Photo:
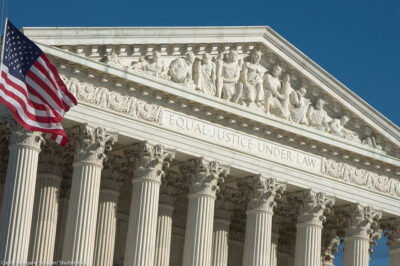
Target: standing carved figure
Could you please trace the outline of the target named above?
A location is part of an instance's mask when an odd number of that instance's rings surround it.
[[[243,100],[248,107],[258,107],[263,108],[264,102],[263,77],[267,70],[259,63],[262,55],[260,51],[253,49],[250,53],[249,60],[243,64],[241,75],[241,81],[243,85],[244,94],[243,96]]]
[[[191,52],[187,52],[189,53],[186,53],[185,57],[179,57],[172,61],[169,67],[169,74],[174,82],[181,83],[188,83],[192,82],[192,69],[195,58],[194,54]]]
[[[212,58],[209,53],[205,53],[201,61],[197,59],[194,64],[193,78],[196,85],[196,89],[206,94],[214,96],[216,95],[216,85],[215,87],[216,79],[216,63],[212,62]]]
[[[291,120],[297,123],[305,125],[309,125],[309,123],[307,117],[307,112],[311,103],[309,99],[305,98],[306,92],[306,88],[303,87],[298,90],[293,92],[290,96],[290,106]]]
[[[282,107],[281,114],[279,114],[282,118],[290,120],[289,119],[291,118],[290,105],[290,95],[295,92],[293,88],[291,86],[291,82],[290,84],[291,79],[289,74],[286,74],[283,79],[282,84],[281,93],[282,97],[281,102]]]
[[[243,85],[239,82],[241,69],[241,63],[238,59],[238,53],[234,50],[230,50],[225,61],[223,59],[221,55],[217,61],[217,73],[219,74],[217,77],[218,81],[217,92],[217,96],[226,100],[231,101],[237,103],[240,98],[241,98],[243,89]]]
[[[281,101],[282,100],[284,100],[284,96],[280,93],[282,85],[280,80],[279,77],[281,74],[281,67],[277,64],[273,69],[271,74],[267,73],[265,76],[264,82],[265,96],[265,110],[268,115],[271,112],[278,115],[283,113],[283,107]]]
[[[329,124],[332,120],[331,118],[324,109],[325,102],[323,99],[319,98],[316,102],[315,108],[312,106],[310,106],[307,115],[308,120],[310,125],[315,128],[322,131],[327,132],[328,132],[329,128]]]

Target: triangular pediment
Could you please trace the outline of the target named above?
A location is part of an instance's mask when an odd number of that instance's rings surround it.
[[[70,73],[67,82],[76,75],[98,81],[100,86],[128,93],[133,90],[145,92],[150,87],[153,96],[184,106],[208,111],[211,115],[231,125],[235,123],[248,130],[261,131],[294,142],[318,147],[326,152],[337,152],[329,147],[339,148],[342,157],[358,161],[368,158],[380,160],[389,165],[399,167],[400,133],[399,128],[299,51],[275,32],[268,27],[207,27],[203,28],[23,28],[24,33],[42,46],[44,51],[56,59],[61,73]],[[394,168],[378,166],[393,172]]]

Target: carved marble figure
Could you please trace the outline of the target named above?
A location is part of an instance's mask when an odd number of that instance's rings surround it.
[[[212,56],[208,53],[204,53],[202,60],[196,59],[194,64],[193,77],[196,87],[196,89],[206,94],[214,96],[216,95],[216,64],[212,60]]]
[[[189,53],[186,53],[185,57],[179,57],[172,61],[169,67],[169,74],[174,82],[181,83],[188,83],[192,82],[192,69],[195,58],[194,54],[191,52],[187,52]]]
[[[286,119],[290,120],[291,116],[290,107],[290,95],[294,93],[295,92],[290,83],[291,79],[289,74],[286,74],[283,79],[282,84],[281,92],[282,98],[281,102],[282,108],[280,116],[285,119]]]
[[[309,99],[305,98],[307,92],[306,88],[303,87],[298,90],[294,91],[290,94],[290,110],[291,120],[297,123],[305,125],[309,125],[309,123],[307,117],[307,112],[311,103]]]
[[[163,60],[161,58],[161,53],[158,51],[154,51],[152,55],[152,58],[144,57],[140,58],[138,62],[133,63],[132,68],[132,69],[136,70],[149,72],[154,74],[157,77],[166,77],[167,75],[168,69],[165,64]]]
[[[241,81],[243,85],[243,100],[245,104],[249,107],[259,107],[263,108],[264,104],[263,76],[268,71],[260,64],[260,60],[262,55],[259,50],[253,49],[250,53],[248,61],[243,64],[241,75]]]
[[[237,103],[240,98],[241,98],[243,89],[243,85],[239,82],[241,69],[241,60],[238,60],[238,53],[234,50],[230,50],[226,57],[226,60],[223,60],[223,56],[221,54],[217,61],[218,74],[217,77],[218,81],[217,86],[217,97],[223,98],[223,99]]]
[[[341,119],[336,118],[331,121],[330,126],[330,133],[344,138],[350,140],[358,142],[361,142],[359,137],[357,133],[348,129],[347,130],[344,126],[349,122],[349,118],[345,115],[340,118]]]
[[[307,113],[307,117],[308,119],[309,125],[317,129],[326,132],[330,131],[329,130],[329,124],[332,120],[331,118],[324,109],[325,102],[323,99],[319,98],[316,102],[315,107],[314,106],[310,106]]]
[[[283,108],[281,100],[284,100],[284,96],[281,94],[281,90],[282,84],[279,78],[282,71],[280,66],[278,65],[273,67],[272,74],[267,73],[264,80],[265,98],[265,110],[268,115],[270,112],[280,116],[283,114]]]

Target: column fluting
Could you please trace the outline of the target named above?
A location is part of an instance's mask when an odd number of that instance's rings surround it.
[[[125,253],[125,266],[153,266],[155,259],[157,224],[161,178],[164,173],[163,168],[167,167],[174,157],[174,151],[168,151],[161,145],[153,145],[147,142],[141,142],[130,147],[124,150],[126,156],[133,164],[131,169],[134,169],[132,181],[132,195],[129,219],[127,243]]]
[[[63,147],[55,143],[46,143],[43,148],[39,157],[39,164],[37,178],[36,190],[34,204],[34,211],[32,220],[32,224],[30,240],[29,254],[28,258],[30,262],[48,262],[53,261],[56,236],[56,231],[58,216],[58,197],[62,178],[63,166]]]
[[[270,256],[271,260],[270,265],[273,266],[277,266],[278,252],[279,231],[279,223],[280,219],[275,219],[276,217],[275,215],[273,218],[272,232],[271,239],[271,254]]]
[[[388,239],[388,244],[390,247],[390,266],[396,266],[400,265],[400,218],[391,218],[388,223],[386,235]]]
[[[120,192],[119,192],[124,180],[124,176],[121,170],[125,161],[123,158],[111,155],[105,163],[102,172],[98,211],[95,242],[93,265],[109,266],[113,266],[114,251],[116,234],[117,212],[119,196]]]
[[[271,244],[272,224],[273,210],[276,206],[275,200],[281,196],[286,187],[282,184],[278,183],[275,178],[266,178],[260,175],[251,177],[244,182],[238,184],[242,189],[242,191],[246,191],[248,200],[246,215],[247,214],[243,263],[244,266],[269,266],[271,262]]]
[[[170,262],[171,245],[172,231],[172,222],[174,206],[174,203],[176,199],[176,194],[178,193],[177,186],[180,183],[182,183],[182,179],[178,173],[167,171],[165,178],[162,178],[162,184],[160,190],[160,196],[158,214],[156,237],[156,241],[155,260],[154,265],[159,266],[169,266]]]
[[[344,208],[346,223],[347,225],[344,240],[344,266],[368,266],[370,258],[370,237],[373,231],[377,229],[378,225],[378,222],[382,215],[380,212],[376,212],[369,206],[365,207],[358,204],[353,204]]]
[[[321,237],[323,225],[322,225],[325,220],[324,212],[327,212],[334,205],[335,201],[333,198],[329,198],[323,193],[317,193],[311,190],[308,190],[297,193],[292,197],[290,198],[289,202],[292,202],[298,206],[298,211],[296,229],[295,266],[321,266],[321,247],[322,241]]]
[[[0,223],[0,260],[9,263],[26,263],[28,258],[29,239],[31,228],[33,207],[37,174],[38,160],[40,150],[40,146],[43,140],[42,133],[27,131],[14,120],[10,119],[7,124],[10,130],[9,137],[9,158],[1,208]]]
[[[216,196],[216,192],[218,188],[218,182],[222,180],[221,176],[228,174],[228,168],[224,167],[220,167],[219,163],[215,161],[209,162],[202,158],[198,158],[186,162],[182,165],[181,170],[189,182],[190,186],[188,210],[186,228],[184,249],[183,262],[183,266],[211,266],[212,258],[213,225],[214,219],[214,211]]]
[[[101,174],[103,161],[117,139],[116,134],[108,134],[104,128],[91,128],[86,123],[76,128],[75,148],[76,149],[73,166],[73,172],[67,222],[66,226],[65,241],[63,248],[63,260],[75,263],[83,263],[89,266],[92,266],[94,253],[95,236],[99,199]]]

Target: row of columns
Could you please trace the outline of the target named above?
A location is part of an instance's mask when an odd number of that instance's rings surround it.
[[[41,154],[38,172],[39,153],[43,139],[39,133],[26,131],[15,123],[10,123],[9,160],[0,216],[0,260],[6,262],[51,261],[55,258],[87,265],[112,266],[115,240],[116,214],[120,188],[127,170],[133,185],[125,257],[125,266],[169,266],[173,207],[178,190],[170,182],[178,182],[180,176],[164,175],[176,153],[159,145],[142,142],[123,149],[127,161],[119,162],[114,157],[105,163],[107,156],[117,139],[116,134],[108,132],[101,128],[92,128],[87,125],[81,125],[75,129],[73,171],[68,203],[59,198],[62,176],[60,164],[64,161],[63,152],[54,147]],[[183,163],[180,170],[184,178],[189,181],[188,208],[183,258],[183,266],[228,266],[228,252],[229,228],[236,195],[227,191],[217,195],[219,185],[229,172],[229,168],[214,161],[197,158]],[[277,248],[278,232],[272,230],[274,210],[277,201],[285,190],[285,185],[272,178],[256,175],[237,183],[247,200],[246,223],[244,247],[243,266],[277,265],[279,254]],[[325,215],[335,203],[334,199],[313,191],[308,190],[293,194],[289,200],[297,211],[295,266],[312,266],[329,265],[321,260],[322,248],[322,231]],[[368,207],[355,204],[343,210],[346,231],[345,236],[345,266],[368,266],[371,237],[376,231],[381,214]],[[399,218],[390,223],[391,264],[397,266],[400,260],[400,231]],[[62,250],[62,254],[54,254],[56,244]],[[66,220],[63,234],[60,224]]]

